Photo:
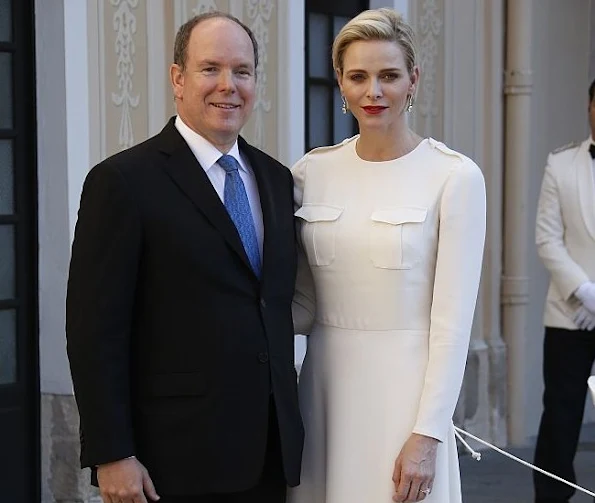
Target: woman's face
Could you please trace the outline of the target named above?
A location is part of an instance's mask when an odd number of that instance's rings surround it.
[[[357,41],[350,44],[345,51],[343,59],[343,71],[338,76],[339,85],[351,111],[358,121],[360,130],[371,129],[389,129],[404,122],[404,115],[409,95],[414,95],[415,89],[419,76],[419,72],[416,66],[410,75],[407,68],[403,51],[397,42],[373,40],[371,41]]]

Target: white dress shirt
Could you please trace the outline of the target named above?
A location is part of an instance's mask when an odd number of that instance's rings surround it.
[[[177,116],[175,122],[175,126],[188,145],[206,174],[223,204],[226,172],[216,161],[224,154],[208,141],[190,128]],[[262,261],[263,255],[264,226],[257,182],[254,173],[247,160],[240,155],[237,140],[227,154],[233,156],[238,162],[240,166],[239,173],[245,187],[256,231],[260,254]]]

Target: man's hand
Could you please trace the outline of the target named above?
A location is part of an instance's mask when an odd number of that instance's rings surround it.
[[[584,307],[592,313],[595,313],[595,283],[591,282],[585,282],[578,288],[574,294],[574,296],[580,300]]]
[[[435,475],[436,453],[439,441],[433,438],[413,433],[407,440],[395,462],[393,477],[395,493],[392,499],[396,502],[422,502],[431,491]]]
[[[105,503],[148,503],[145,494],[151,501],[158,501],[160,498],[156,492],[153,484],[145,467],[135,458],[128,458],[97,466],[97,475],[101,497]]]
[[[573,318],[574,323],[582,330],[593,330],[595,327],[595,315],[588,310],[583,304],[576,312]]]

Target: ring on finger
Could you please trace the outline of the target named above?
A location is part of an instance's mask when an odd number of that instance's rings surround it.
[[[419,492],[425,494],[426,496],[430,494],[431,493],[431,489],[429,487],[427,488],[426,488],[422,490],[421,491],[421,488]]]

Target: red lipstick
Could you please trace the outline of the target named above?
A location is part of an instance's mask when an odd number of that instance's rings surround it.
[[[364,106],[363,109],[366,113],[374,115],[378,114],[385,110],[388,107],[380,106]]]

